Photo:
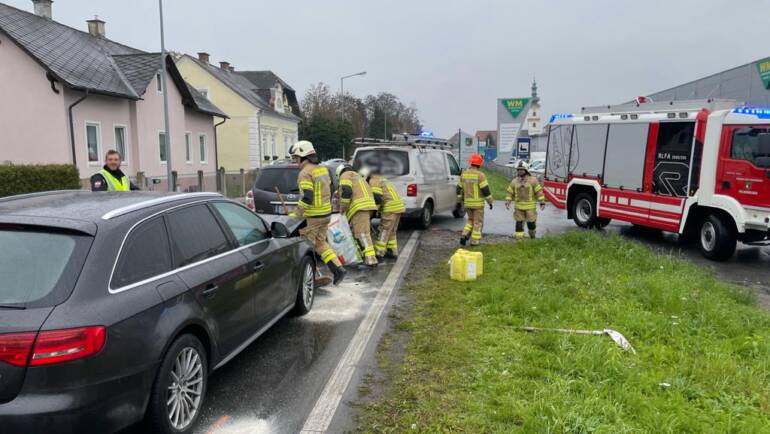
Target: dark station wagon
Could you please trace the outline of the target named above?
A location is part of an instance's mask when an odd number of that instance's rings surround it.
[[[254,212],[219,195],[206,193],[164,195],[145,192],[103,193],[72,191],[27,195],[0,199],[0,431],[4,433],[65,432],[114,432],[144,419],[150,432],[191,432],[205,399],[209,373],[228,362],[285,314],[306,314],[313,305],[315,262],[310,244],[291,234],[283,222],[268,224]]]

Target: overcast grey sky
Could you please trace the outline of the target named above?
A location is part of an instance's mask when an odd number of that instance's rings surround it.
[[[167,49],[194,54],[198,51],[211,52],[212,62],[229,61],[238,69],[271,69],[293,86],[301,97],[310,85],[323,80],[338,92],[340,76],[366,69],[368,76],[346,80],[346,89],[359,96],[386,90],[417,106],[422,122],[441,136],[449,136],[460,127],[468,131],[496,128],[496,97],[528,97],[532,77],[536,75],[545,113],[578,111],[581,106],[621,102],[770,55],[770,0],[662,0],[536,1],[514,0],[280,0],[165,0]],[[107,22],[107,37],[147,51],[159,51],[157,0],[54,0],[53,19],[85,30],[85,20],[96,14]],[[31,12],[31,0],[0,0]]]

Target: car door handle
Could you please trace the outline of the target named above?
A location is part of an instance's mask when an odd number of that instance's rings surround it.
[[[253,272],[258,272],[265,268],[265,264],[263,262],[259,261],[258,261],[254,264],[253,268]]]
[[[206,298],[213,298],[216,294],[217,290],[218,291],[219,287],[218,285],[210,284],[201,292],[202,296]]]

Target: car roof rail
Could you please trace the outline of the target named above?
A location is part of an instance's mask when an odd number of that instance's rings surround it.
[[[202,198],[206,197],[210,198],[225,197],[218,193],[206,192],[198,192],[194,193],[185,193],[151,199],[116,209],[108,212],[101,216],[102,220],[108,220],[150,207],[158,205],[177,201],[190,198]]]
[[[67,190],[55,190],[15,195],[0,198],[0,203],[9,202],[17,200],[48,196],[66,193],[82,192],[87,190],[81,190],[69,189]]]

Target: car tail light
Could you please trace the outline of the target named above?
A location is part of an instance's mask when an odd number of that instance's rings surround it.
[[[246,195],[246,206],[251,209],[253,210],[254,208],[253,191],[249,190]]]
[[[44,331],[37,333],[26,333],[0,334],[0,361],[16,366],[40,366],[60,363],[83,358],[97,354],[104,346],[106,338],[106,329],[102,326],[87,327],[61,330]]]
[[[415,184],[411,184],[407,185],[407,196],[412,197],[418,196],[417,195],[417,185]]]
[[[30,361],[30,366],[37,366],[53,364],[84,358],[98,353],[103,348],[106,338],[106,329],[102,326],[94,326],[81,328],[40,332],[37,337]]]
[[[36,333],[16,333],[12,334],[0,334],[0,362],[4,362],[16,366],[22,367],[26,366],[33,345],[35,340]]]

